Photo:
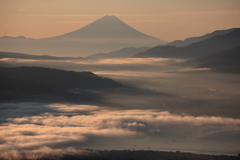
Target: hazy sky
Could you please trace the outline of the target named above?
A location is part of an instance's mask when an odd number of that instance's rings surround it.
[[[212,31],[237,27],[240,27],[240,0],[100,0],[18,0],[0,0],[0,36],[25,36],[31,38],[41,38],[59,35],[78,29],[106,15],[115,15],[134,28],[142,32],[161,39],[168,41],[179,39],[184,39],[191,36],[199,36]]]

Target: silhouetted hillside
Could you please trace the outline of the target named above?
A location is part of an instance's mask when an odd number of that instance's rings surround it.
[[[186,153],[178,151],[174,152],[154,151],[148,150],[150,151],[142,150],[137,151],[123,150],[99,151],[89,150],[88,150],[83,150],[83,152],[78,154],[77,153],[71,154],[59,155],[49,154],[49,156],[43,156],[42,158],[38,158],[35,160],[239,160],[239,157],[235,156],[217,155],[210,155],[200,154]],[[23,152],[22,157],[24,157],[19,159],[19,160],[28,159],[27,156]]]
[[[216,36],[196,43],[194,43],[185,47],[162,46],[160,46],[150,49],[145,52],[140,53],[133,56],[134,57],[144,58],[153,57],[175,58],[191,58],[200,57],[214,53],[223,51],[228,50],[237,46],[240,45],[240,29],[236,29],[228,34]]]
[[[79,72],[69,71],[54,69],[38,67],[18,67],[14,68],[0,68],[0,77],[1,75],[0,84],[0,91],[8,91],[31,92],[50,92],[63,91],[71,89],[95,89],[114,88],[118,88],[124,86],[110,79],[98,76],[90,72]]]
[[[130,57],[136,54],[141,52],[145,52],[147,50],[151,48],[147,47],[137,48],[133,47],[127,47],[129,48],[124,48],[119,50],[108,53],[99,53],[91,55],[85,58],[101,58],[99,59],[104,58],[123,58]]]
[[[183,41],[179,40],[176,40],[167,44],[167,46],[183,47],[184,47],[193,43],[194,43],[207,39],[211,38],[215,36],[227,34],[231,32],[237,28],[231,28],[233,29],[221,30],[217,30],[211,33],[209,33],[199,37],[192,37],[188,38]]]
[[[172,46],[159,46],[152,48],[144,52],[139,53],[133,56],[133,57],[138,58],[142,58],[157,57],[161,57],[160,54],[162,55],[161,53],[167,53],[171,53],[177,50],[178,48],[179,50],[179,48]],[[164,54],[164,56],[162,56],[163,57],[168,57],[168,56]]]
[[[39,59],[44,60],[42,59],[55,60],[71,59],[78,59],[74,57],[59,57],[44,55],[32,55],[19,53],[7,52],[0,52],[0,59],[3,58],[12,58],[27,59]],[[77,57],[80,58],[82,57]]]
[[[194,61],[199,64],[198,67],[203,68],[212,68],[218,71],[232,73],[236,73],[240,74],[240,46],[237,47],[223,52],[222,52],[210,55],[196,60]]]

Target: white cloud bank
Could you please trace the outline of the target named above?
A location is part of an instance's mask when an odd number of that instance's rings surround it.
[[[73,147],[81,148],[89,145],[90,141],[96,140],[97,141],[103,138],[109,139],[113,138],[118,139],[129,137],[140,137],[150,136],[153,134],[158,137],[166,136],[169,138],[177,138],[181,134],[185,132],[189,134],[196,134],[196,131],[193,131],[189,128],[193,128],[197,130],[204,128],[210,129],[210,131],[205,131],[209,134],[219,127],[224,130],[229,130],[229,126],[232,130],[239,132],[240,119],[227,118],[221,117],[207,117],[201,116],[197,117],[186,115],[175,115],[166,111],[146,110],[115,110],[108,108],[101,108],[97,106],[85,105],[74,105],[58,104],[44,105],[32,102],[32,107],[27,116],[18,114],[19,117],[15,117],[5,118],[5,120],[0,127],[0,142],[1,140],[0,150],[5,151],[0,154],[0,158],[15,152],[12,151],[30,150],[34,151],[42,147],[59,148],[65,149],[67,151],[69,147]],[[20,112],[27,109],[22,106],[26,105],[30,109],[31,103],[20,103],[18,104],[8,104],[9,110],[4,103],[0,107],[1,110],[16,112]],[[39,111],[39,106],[44,108],[48,107],[50,112],[36,114],[33,108]]]

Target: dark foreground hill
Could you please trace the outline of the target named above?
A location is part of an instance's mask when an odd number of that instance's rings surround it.
[[[195,43],[192,44],[185,47],[164,46],[160,46],[150,49],[145,52],[139,53],[132,57],[141,58],[157,57],[172,58],[193,58],[200,57],[212,54],[213,53],[221,52],[236,47],[240,45],[240,29],[235,29],[235,30],[229,33],[224,35],[220,35]]]
[[[239,156],[214,155],[210,155],[198,154],[179,152],[179,151],[174,152],[154,151],[148,150],[150,151],[142,150],[138,151],[122,150],[102,151],[87,150],[83,150],[83,152],[71,154],[72,153],[61,155],[62,154],[58,155],[51,154],[44,156],[41,157],[43,158],[36,158],[36,160],[239,160]],[[20,159],[18,160],[28,160],[28,155],[23,152]]]
[[[201,68],[211,68],[218,71],[222,72],[231,73],[235,73],[240,74],[240,46],[237,47],[223,52],[221,52],[200,58],[193,61],[195,63],[199,64],[198,67]]]
[[[107,89],[114,89],[127,88],[111,79],[98,76],[90,72],[77,72],[46,68],[38,67],[17,67],[15,68],[0,68],[0,100],[3,101],[10,101],[8,100],[18,101],[57,102],[72,102],[93,101],[100,98],[99,95],[92,91]]]
[[[110,79],[98,76],[90,72],[79,72],[69,71],[54,69],[38,67],[18,67],[14,68],[0,68],[1,83],[0,88],[1,91],[30,91],[34,92],[43,91],[53,91],[57,90],[78,89],[96,89],[113,88],[122,87],[124,86]]]

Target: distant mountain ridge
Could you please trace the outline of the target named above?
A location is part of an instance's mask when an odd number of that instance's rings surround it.
[[[156,57],[173,58],[193,58],[200,57],[214,53],[223,51],[228,50],[237,46],[240,45],[240,28],[238,28],[229,33],[224,35],[220,35],[207,39],[191,44],[185,47],[164,46],[158,46],[150,49],[145,52],[139,53],[133,56],[133,57],[142,58]]]
[[[197,63],[199,68],[210,68],[214,69],[218,71],[229,73],[236,73],[240,74],[240,45],[230,50],[229,50],[217,53],[207,56],[191,61],[194,63]]]
[[[27,59],[33,59],[48,60],[57,60],[72,59],[80,59],[83,57],[59,57],[44,55],[32,55],[19,53],[9,52],[0,52],[0,59],[5,58],[12,58]]]
[[[1,37],[0,38],[1,39],[18,39],[27,40],[25,39],[37,40],[32,38],[27,38],[23,36],[12,37],[10,36],[3,36]]]
[[[211,38],[215,36],[227,34],[235,30],[236,29],[238,28],[231,28],[233,29],[221,30],[217,30],[211,33],[209,33],[199,37],[191,37],[186,39],[182,41],[180,40],[176,40],[167,44],[167,46],[183,47],[184,47],[193,43],[194,43],[207,39]]]
[[[151,48],[149,47],[143,47],[139,48],[131,47],[127,47],[129,48],[124,48],[119,50],[108,53],[99,53],[91,55],[85,58],[101,58],[99,59],[104,58],[125,58],[130,57],[138,53],[143,52]]]

